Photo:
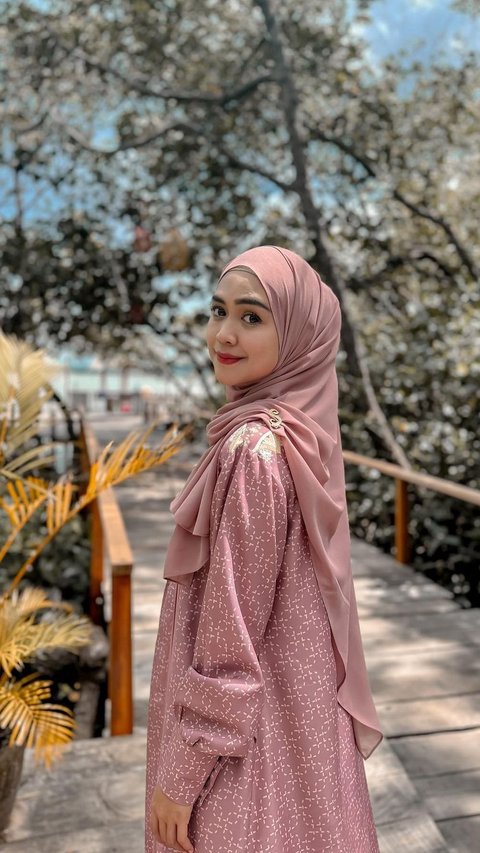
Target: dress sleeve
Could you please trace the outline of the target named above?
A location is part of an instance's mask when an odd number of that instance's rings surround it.
[[[193,805],[206,780],[222,756],[245,756],[250,748],[265,699],[263,676],[257,654],[272,610],[278,574],[282,563],[287,533],[287,493],[279,473],[277,452],[260,453],[246,441],[224,455],[224,462],[213,497],[212,516],[217,521],[210,529],[210,563],[200,612],[192,662],[177,688],[174,703],[177,719],[174,735],[165,746],[158,783],[163,792],[176,802]]]

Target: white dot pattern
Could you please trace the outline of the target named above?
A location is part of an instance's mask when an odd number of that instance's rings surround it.
[[[163,599],[152,673],[148,723],[145,853],[166,853],[171,849],[155,841],[148,820],[153,789],[156,784],[174,801],[193,805],[188,832],[196,853],[378,853],[378,844],[362,757],[355,744],[351,716],[337,703],[335,663],[328,617],[319,590],[292,478],[281,442],[263,423],[252,421],[238,429],[222,447],[211,511],[210,560],[194,576],[189,588],[167,581]]]

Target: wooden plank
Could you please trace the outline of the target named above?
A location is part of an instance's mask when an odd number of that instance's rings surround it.
[[[102,603],[103,593],[102,586],[104,578],[104,548],[103,533],[97,500],[94,500],[91,505],[91,547],[90,570],[89,601],[89,616],[96,625],[102,624]]]
[[[378,830],[380,853],[445,853],[450,850],[440,832],[433,821],[419,816],[415,818],[409,818],[380,826]]]
[[[462,818],[455,820],[442,821],[441,826],[442,833],[446,839],[450,853],[477,853],[480,849],[480,814],[475,817],[467,818]]]
[[[414,736],[390,740],[390,744],[401,761],[411,779],[415,781],[416,777],[424,777],[455,772],[462,772],[479,769],[480,765],[480,728],[475,728],[467,731],[463,731]]]
[[[395,651],[401,654],[418,649],[423,651],[428,648],[441,648],[448,649],[452,644],[461,643],[465,645],[480,645],[480,612],[472,610],[462,610],[448,613],[433,613],[425,617],[421,614],[385,618],[375,617],[365,620],[362,624],[362,633],[366,654],[374,648],[377,655],[381,651],[391,653]]]
[[[360,598],[363,591],[369,592],[373,588],[383,586],[387,591],[392,589],[399,588],[403,591],[418,588],[420,594],[426,598],[444,598],[452,601],[453,595],[449,590],[426,577],[423,573],[397,561],[394,557],[381,551],[370,544],[358,539],[351,538],[352,569],[356,589]]]
[[[110,642],[108,679],[109,695],[111,702],[111,714],[110,727],[112,735],[127,735],[133,732],[133,684],[132,661],[131,592],[131,578],[129,574],[117,574],[112,577],[112,618],[109,625],[109,638]]]
[[[383,595],[374,595],[361,599],[357,606],[360,619],[367,619],[378,615],[387,616],[398,616],[419,613],[428,616],[429,613],[458,612],[458,606],[454,601],[441,597],[435,598],[431,596],[419,597],[409,597],[393,591]]]
[[[369,788],[376,825],[379,826],[399,820],[412,819],[417,819],[422,811],[421,804],[419,800],[418,794],[404,771],[397,773],[392,773],[385,776],[374,774],[369,780]]]
[[[450,819],[480,815],[480,768],[460,773],[456,772],[433,777],[419,778],[415,779],[415,787],[423,799],[429,811],[436,820]]]
[[[400,479],[422,488],[431,489],[436,492],[452,496],[457,499],[480,506],[480,490],[470,487],[461,485],[439,477],[421,472],[410,470],[396,464],[381,459],[377,459],[343,449],[343,457],[345,462],[374,469],[394,479]]]
[[[108,557],[113,574],[130,574],[132,570],[133,557],[123,518],[120,511],[113,489],[109,488],[100,494],[97,500],[102,521],[103,534]]]
[[[384,739],[374,751],[372,755],[365,762],[365,768],[368,781],[375,776],[385,776],[391,774],[397,774],[404,771],[403,766],[400,760],[389,744],[388,740]]]
[[[465,729],[471,727],[480,727],[480,692],[465,695],[407,701],[382,703],[377,702],[377,708],[385,736],[390,737]]]
[[[379,597],[382,593],[387,598],[393,593],[398,593],[409,599],[442,599],[453,601],[453,595],[449,590],[434,583],[424,576],[403,567],[401,573],[394,577],[379,577],[364,575],[355,578],[355,587],[357,594],[360,598]],[[459,609],[459,605],[455,602],[455,606]]]
[[[403,768],[399,760],[389,745],[387,740],[384,740],[365,764],[366,775],[372,803],[376,825],[405,819],[409,817],[418,817],[419,807],[418,795]]]
[[[480,683],[480,655],[470,648],[456,644],[447,649],[431,649],[427,652],[404,653],[400,656],[392,654],[379,656],[377,650],[373,647],[367,654],[367,663],[371,683],[376,702],[382,702],[408,698],[412,700],[427,697],[438,697],[478,691]]]
[[[446,850],[441,837],[418,795],[417,791],[409,779],[400,761],[393,751],[388,741],[384,740],[365,764],[367,780],[372,802],[374,817],[377,828],[381,853],[402,853],[402,851],[432,853]]]

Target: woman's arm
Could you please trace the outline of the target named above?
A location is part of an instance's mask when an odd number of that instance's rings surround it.
[[[265,699],[263,677],[257,654],[272,610],[278,573],[282,562],[287,532],[287,496],[278,471],[277,453],[261,456],[246,440],[225,458],[215,492],[212,518],[216,518],[215,527],[211,529],[210,563],[200,615],[192,662],[176,691],[174,704],[178,722],[172,739],[165,746],[160,761],[159,788],[172,799],[183,804],[193,804],[219,756],[245,756],[250,748]]]

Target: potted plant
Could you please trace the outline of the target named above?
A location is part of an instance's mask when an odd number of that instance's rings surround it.
[[[38,476],[38,469],[52,462],[51,450],[56,443],[42,444],[39,438],[39,419],[44,403],[54,394],[49,381],[57,369],[46,361],[42,350],[34,350],[27,344],[0,333],[0,512],[3,516],[4,541],[0,541],[0,566],[12,549],[28,523],[34,516],[41,519],[38,536],[25,553],[17,549],[21,556],[13,578],[0,576],[0,804],[0,833],[7,825],[20,779],[24,748],[33,747],[37,758],[49,767],[73,737],[75,723],[72,709],[51,701],[52,682],[43,678],[34,670],[24,674],[25,667],[31,667],[36,653],[51,648],[76,649],[89,641],[90,622],[86,617],[76,614],[67,602],[49,600],[44,590],[26,585],[29,570],[46,547],[64,527],[104,490],[163,463],[181,448],[184,438],[192,431],[189,424],[180,431],[176,422],[165,434],[159,445],[152,448],[146,443],[158,420],[143,430],[132,432],[115,448],[113,441],[103,448],[89,471],[88,481],[81,491],[69,471],[52,483]]]

